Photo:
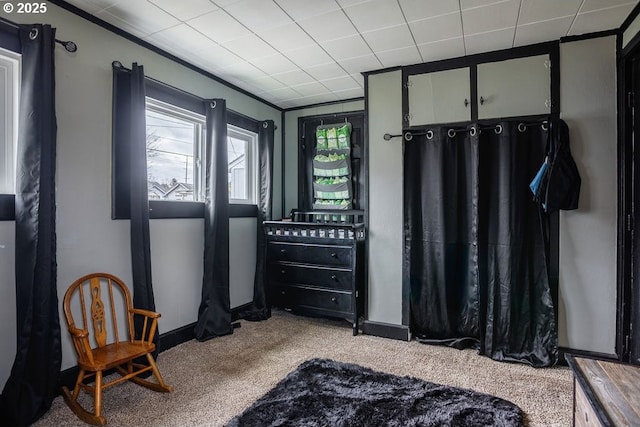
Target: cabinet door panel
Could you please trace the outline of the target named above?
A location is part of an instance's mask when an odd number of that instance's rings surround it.
[[[415,126],[429,124],[467,121],[471,120],[470,95],[470,73],[469,68],[461,68],[442,71],[412,75],[408,76],[409,126]]]
[[[481,64],[477,65],[478,109],[478,119],[509,117],[542,114],[550,114],[550,81],[551,77],[548,54]]]

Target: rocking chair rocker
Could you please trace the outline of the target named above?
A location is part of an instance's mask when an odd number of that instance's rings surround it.
[[[122,280],[108,273],[94,273],[79,278],[66,291],[63,302],[64,313],[78,358],[79,373],[72,393],[67,387],[62,387],[64,400],[71,409],[81,420],[94,425],[104,425],[108,422],[102,414],[102,395],[104,389],[128,380],[158,392],[172,392],[172,387],[165,384],[152,355],[155,349],[154,339],[160,314],[147,310],[133,308],[131,294]],[[81,388],[94,396],[93,414],[83,408],[77,400]],[[103,383],[103,372],[114,368],[121,376],[107,383]],[[134,335],[134,316],[141,316],[142,332],[140,338]],[[157,382],[152,382],[138,377],[142,374],[151,370]],[[148,365],[135,363],[134,359],[147,356]],[[120,340],[119,324],[127,335],[126,339]],[[83,319],[80,328],[75,325],[74,312],[78,320]],[[95,342],[94,347],[89,341],[92,334]],[[93,378],[95,384],[85,380]],[[90,300],[85,300],[86,295],[90,295]]]

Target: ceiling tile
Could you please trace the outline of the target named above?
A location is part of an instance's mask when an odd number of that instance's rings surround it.
[[[180,21],[156,6],[144,0],[133,0],[125,3],[118,3],[98,13],[97,16],[135,35],[143,37],[152,33],[180,24]]]
[[[364,87],[364,77],[363,75],[358,73],[359,74],[351,74],[351,77],[358,83],[360,87]]]
[[[465,55],[464,39],[460,37],[445,40],[441,40],[433,42],[417,45],[422,56],[423,61],[427,62],[432,61],[463,56]]]
[[[250,81],[256,86],[259,87],[261,92],[269,91],[279,89],[286,87],[283,83],[277,80],[270,76],[268,76],[261,78]]]
[[[371,1],[372,0],[336,0],[340,5],[343,8],[362,3],[367,3]]]
[[[425,0],[399,0],[403,12],[407,22],[409,22],[451,13],[455,13],[459,15],[460,11],[458,2],[448,0],[429,0],[428,5],[425,5]]]
[[[396,49],[414,45],[414,41],[410,31],[406,23],[398,26],[390,27],[379,30],[363,33],[362,35],[368,44],[374,52]]]
[[[337,101],[339,99],[337,95],[331,92],[326,92],[328,93],[316,95],[289,99],[284,101],[285,105],[287,105],[291,107],[295,107],[307,105],[311,105],[321,103]]]
[[[164,0],[148,0],[151,2],[173,16],[182,21],[185,21],[212,11],[219,8],[208,0],[192,0],[186,1]]]
[[[364,90],[361,88],[351,88],[353,89],[349,89],[340,91],[335,91],[333,92],[340,100],[355,98],[360,98],[364,96]]]
[[[314,81],[300,85],[297,85],[292,87],[294,90],[304,96],[310,96],[322,94],[329,92],[329,90],[319,82]]]
[[[251,34],[222,43],[222,46],[228,49],[246,60],[250,60],[272,55],[277,53],[271,46],[253,34]]]
[[[154,45],[169,50],[186,52],[201,51],[216,45],[216,43],[211,40],[192,28],[185,24],[181,24],[155,33],[143,39]],[[185,49],[185,46],[189,46],[189,49]]]
[[[635,6],[638,1],[628,0],[584,0],[583,4],[579,11],[580,13],[613,7],[621,6],[626,5],[631,5]]]
[[[294,64],[282,54],[279,53],[277,54],[260,58],[254,59],[250,61],[253,65],[270,75],[275,74],[296,70],[300,68]]]
[[[274,99],[279,101],[288,99],[297,98],[301,97],[301,95],[290,87],[283,87],[285,88],[272,90],[263,93],[263,95],[268,96],[270,99]]]
[[[316,45],[284,52],[285,56],[298,66],[303,68],[316,66],[333,62],[335,62],[323,49]]]
[[[342,77],[348,74],[345,70],[336,63],[330,63],[315,67],[311,67],[306,70],[312,77],[318,80],[332,79],[333,78]]]
[[[509,0],[498,3],[491,4],[486,6],[463,10],[462,15],[462,22],[465,35],[483,33],[516,26],[520,1],[518,0]]]
[[[515,27],[494,31],[466,36],[465,36],[464,41],[465,43],[466,55],[510,48],[512,47],[514,37]]]
[[[382,63],[384,68],[398,65],[405,65],[414,64],[422,62],[420,54],[416,46],[415,46],[381,52],[377,52],[376,55]]]
[[[355,56],[363,56],[371,53],[371,50],[359,34],[339,39],[324,42],[320,44],[332,58],[336,60],[339,60]]]
[[[475,8],[482,7],[494,4],[503,2],[509,0],[459,0],[460,6],[462,10],[470,9]]]
[[[227,67],[238,62],[243,62],[243,59],[234,54],[221,46],[217,45],[213,45],[193,55],[199,57],[198,64],[204,64],[205,68],[209,67],[214,70],[216,70]]]
[[[348,72],[352,74],[355,73],[359,73],[379,69],[384,67],[377,57],[373,53],[368,55],[358,57],[346,58],[338,61],[340,65]]]
[[[345,13],[347,14],[357,29],[361,32],[372,31],[381,28],[403,24],[405,20],[397,1],[381,0],[373,0],[369,2],[358,4],[344,8]]]
[[[459,13],[453,13],[411,22],[409,26],[417,44],[422,44],[440,40],[462,37],[462,23]]]
[[[271,1],[261,0],[243,0],[225,7],[226,10],[239,21],[254,32],[271,28],[282,26],[292,22],[291,18],[286,14],[282,10],[278,5]]]
[[[288,86],[294,86],[313,82],[316,80],[302,70],[295,70],[290,72],[280,73],[272,76],[272,77]]]
[[[257,32],[260,37],[276,49],[282,51],[291,50],[301,48],[315,44],[314,40],[310,37],[295,23],[291,23],[283,26]]]
[[[567,35],[573,21],[572,15],[567,17],[536,22],[529,24],[522,24],[517,26],[514,41],[514,46],[520,46],[538,43],[552,40],[556,40]]]
[[[360,84],[350,76],[346,76],[332,79],[322,80],[321,83],[327,88],[332,91],[341,91],[351,89],[356,89],[360,90],[362,88]]]
[[[237,62],[220,68],[220,72],[232,76],[237,79],[248,80],[253,80],[257,79],[261,77],[267,77],[267,75],[263,72],[251,64],[245,61]]]
[[[223,43],[252,33],[245,27],[223,10],[217,10],[188,21],[187,24],[191,26],[218,43]]]
[[[68,0],[67,2],[91,14],[96,15],[100,11],[117,3],[118,1],[104,0]],[[120,1],[124,0],[119,0]]]
[[[565,0],[561,1],[553,0],[522,0],[518,21],[518,25],[527,24],[561,17],[574,16],[578,11],[583,0]]]
[[[633,4],[625,4],[625,5],[578,14],[569,32],[569,35],[577,35],[609,29],[617,29],[629,14],[635,5]]]
[[[301,20],[297,22],[315,41],[319,42],[341,38],[352,35],[357,34],[357,31],[342,10],[338,10],[330,12],[311,18]]]
[[[275,0],[276,3],[290,16],[296,21],[313,17],[332,11],[340,9],[340,5],[334,0],[314,0],[312,6],[308,2],[297,0]]]

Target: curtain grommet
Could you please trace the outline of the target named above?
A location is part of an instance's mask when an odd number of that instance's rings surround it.
[[[38,28],[33,28],[29,33],[29,37],[31,40],[35,40],[38,36],[39,35],[39,31]]]
[[[210,107],[211,109],[215,109],[217,105],[216,101],[211,101],[210,103]]]
[[[548,123],[546,120],[542,122],[541,127],[543,131],[547,131],[548,129]]]
[[[266,121],[262,123],[262,127],[266,129],[266,127],[267,129],[269,125],[268,122],[266,122]]]
[[[477,129],[473,126],[472,126],[469,131],[471,136],[475,136],[477,133]]]
[[[427,133],[426,131],[425,135],[428,140],[431,140],[434,136],[434,134],[432,130],[427,130]]]
[[[520,132],[524,132],[526,129],[526,127],[524,123],[519,123],[517,127],[518,131]]]
[[[498,123],[494,129],[494,132],[497,134],[501,134],[503,130],[503,129],[502,125],[499,124]]]
[[[411,132],[405,132],[403,136],[406,141],[411,141],[413,138],[413,136]]]
[[[456,135],[456,131],[453,129],[449,129],[447,132],[447,136],[450,138],[454,138]]]

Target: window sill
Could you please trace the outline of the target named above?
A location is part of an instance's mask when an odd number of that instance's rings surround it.
[[[204,218],[204,210],[205,206],[203,202],[190,202],[150,200],[149,205],[150,210],[149,215],[150,219],[168,219],[191,218]],[[229,218],[257,217],[258,211],[257,205],[241,204],[229,204]],[[116,218],[120,220],[125,218]]]

